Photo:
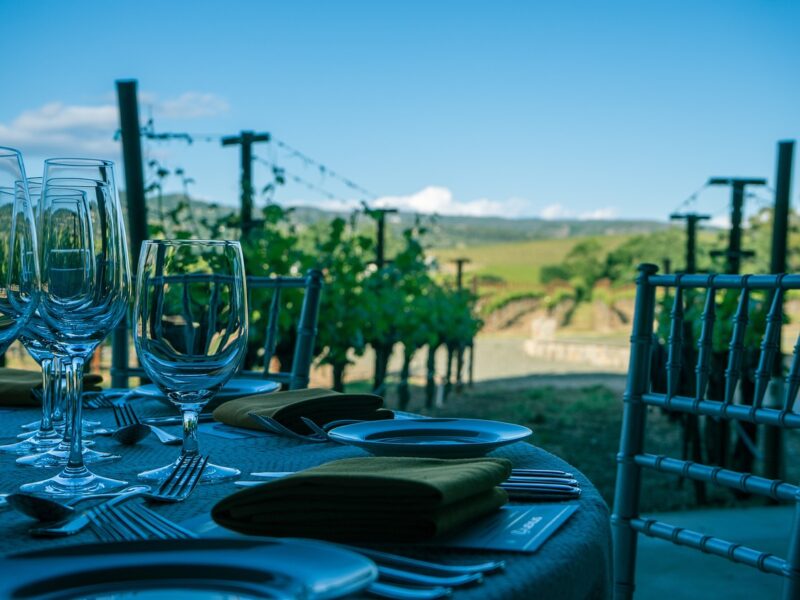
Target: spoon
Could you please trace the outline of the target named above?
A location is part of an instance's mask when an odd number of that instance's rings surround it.
[[[148,427],[153,434],[158,438],[160,442],[166,445],[178,445],[182,444],[182,438],[171,434],[160,428],[146,423],[141,424]],[[120,429],[112,429],[102,428],[94,431],[94,435],[106,436],[114,438],[114,437]],[[136,441],[130,442],[127,444],[132,444],[141,440],[137,439]],[[124,445],[127,442],[116,440]]]
[[[134,423],[118,428],[110,437],[122,445],[133,445],[141,441],[151,433],[151,430],[149,426],[141,423]]]
[[[132,485],[118,492],[103,493],[77,497],[61,502],[48,498],[28,493],[20,493],[9,494],[6,498],[7,503],[14,509],[40,521],[58,521],[66,519],[76,512],[74,505],[85,500],[123,496],[146,493],[150,490],[150,486],[144,485]]]

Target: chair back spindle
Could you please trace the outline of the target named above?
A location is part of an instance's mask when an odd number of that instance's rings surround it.
[[[323,276],[321,271],[312,268],[305,277],[291,277],[247,276],[248,306],[253,307],[252,294],[254,290],[272,290],[265,331],[263,370],[242,370],[237,376],[260,377],[281,383],[291,389],[300,389],[308,386],[310,372],[316,337],[319,308],[323,284]],[[303,289],[303,297],[297,326],[291,371],[281,372],[269,372],[270,364],[278,346],[280,317],[285,297],[282,292],[287,289]],[[121,357],[115,353],[112,359],[112,376],[116,387],[127,387],[130,377],[144,377],[144,370],[128,366],[127,356]],[[182,304],[184,318],[183,329],[187,347],[194,347],[194,319],[188,285],[183,285]],[[211,287],[208,302],[213,304],[220,302],[220,288],[213,275],[205,276],[191,276],[197,279],[210,278]]]
[[[696,375],[695,408],[705,397],[711,371],[711,357],[713,349],[713,334],[716,318],[716,290],[713,286],[714,275],[710,275],[707,283],[708,287],[701,317],[701,333],[697,343],[698,353],[698,359],[695,371]]]

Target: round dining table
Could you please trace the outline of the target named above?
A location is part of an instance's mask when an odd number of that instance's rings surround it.
[[[486,577],[482,584],[455,590],[455,600],[516,598],[527,599],[598,599],[611,597],[611,537],[608,507],[592,483],[574,467],[537,446],[535,432],[529,442],[518,442],[495,450],[490,456],[509,458],[515,468],[564,470],[574,474],[582,489],[578,507],[574,514],[534,553],[491,551],[419,546],[407,547],[387,546],[386,550],[442,562],[481,562],[487,560],[504,560],[507,568],[500,573]],[[368,455],[363,450],[335,443],[311,443],[279,436],[217,426],[209,422],[200,427],[200,449],[216,463],[241,469],[243,480],[256,471],[296,471],[338,459]],[[134,483],[138,472],[165,465],[177,457],[181,447],[164,445],[151,435],[135,446],[121,446],[110,438],[97,436],[93,448],[119,455],[120,460],[89,466],[96,473]],[[27,531],[36,522],[12,510],[0,511],[0,553],[7,554],[97,541],[90,528],[72,537],[48,539],[32,537]],[[232,482],[209,485],[199,484],[190,497],[181,503],[155,505],[155,511],[178,523],[209,514],[215,503],[240,489]],[[14,455],[0,453],[0,493],[16,492],[20,484],[50,477],[55,471],[16,465]],[[23,424],[34,420],[40,415],[35,408],[0,408],[0,436],[5,444],[13,440]],[[153,399],[138,398],[130,401],[140,416],[161,416],[178,414],[176,410]],[[109,427],[115,426],[112,409],[84,410],[84,418],[97,420]],[[180,426],[163,428],[180,436]]]

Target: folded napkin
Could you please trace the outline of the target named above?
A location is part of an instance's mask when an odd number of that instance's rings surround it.
[[[321,426],[333,421],[345,419],[362,420],[377,420],[394,418],[392,411],[383,408],[383,399],[379,396],[371,394],[361,394],[341,393],[325,389],[305,389],[249,396],[225,402],[213,411],[213,415],[216,420],[231,426],[255,429],[263,428],[247,415],[252,412],[273,418],[288,428],[298,433],[311,433],[310,429],[302,422],[301,417],[309,418]]]
[[[350,542],[398,542],[425,541],[457,529],[464,524],[495,510],[507,502],[507,493],[496,486],[510,476],[511,464],[508,460],[490,458],[453,460],[397,457],[362,457],[335,461],[238,492],[220,501],[212,510],[212,517],[219,525],[241,533],[256,535],[307,537]]]
[[[0,368],[0,406],[38,406],[41,402],[31,394],[32,389],[41,387],[42,381],[41,371],[33,371],[10,368]],[[96,391],[100,389],[99,385],[102,381],[102,376],[95,374],[85,374],[84,379],[84,391]]]

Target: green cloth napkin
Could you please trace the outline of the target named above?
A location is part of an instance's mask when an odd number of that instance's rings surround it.
[[[288,428],[298,433],[310,433],[310,429],[301,421],[301,417],[309,418],[320,426],[333,421],[345,419],[364,420],[393,419],[393,412],[382,408],[384,400],[379,396],[371,394],[361,394],[341,393],[325,389],[308,388],[299,390],[249,396],[225,402],[213,411],[213,415],[216,420],[231,426],[255,429],[263,428],[247,415],[252,412],[273,418]]]
[[[489,458],[448,460],[442,459],[395,457],[362,457],[335,461],[238,492],[220,501],[212,510],[212,518],[220,525],[238,532],[253,535],[306,537],[353,542],[407,542],[428,540],[457,529],[466,523],[495,510],[507,502],[507,492],[496,487],[512,473],[509,460]]]
[[[33,371],[10,368],[0,368],[0,406],[39,406],[41,402],[30,393],[32,389],[41,387],[42,381],[41,371]],[[84,391],[95,391],[100,389],[99,385],[102,381],[102,376],[94,374],[86,374],[84,378]]]

